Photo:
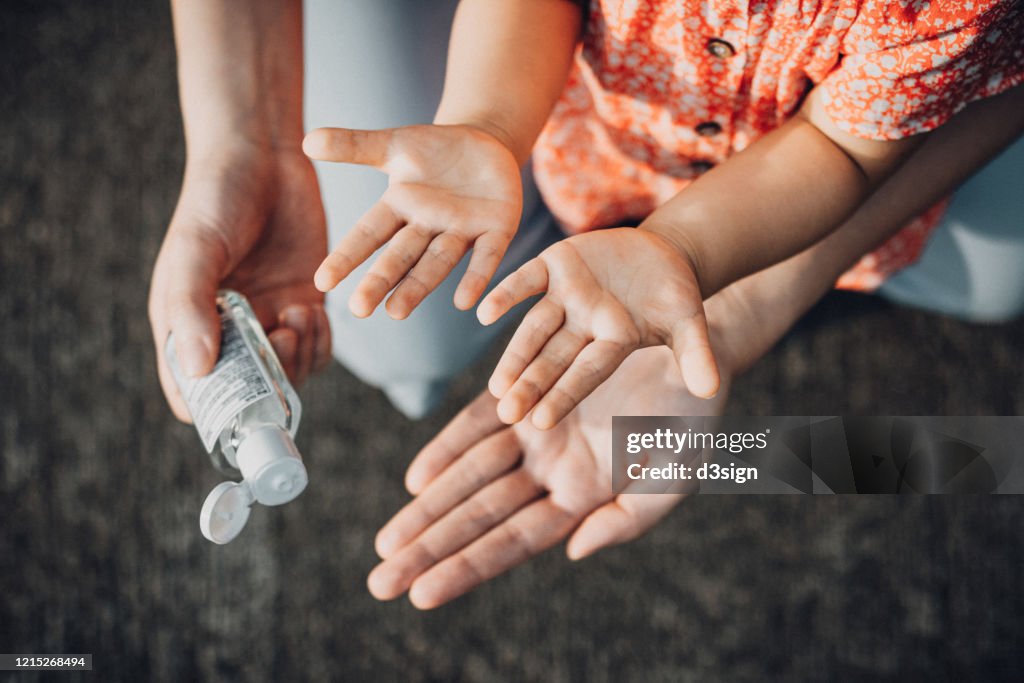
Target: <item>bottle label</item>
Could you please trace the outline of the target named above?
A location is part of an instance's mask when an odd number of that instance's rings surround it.
[[[233,418],[250,405],[274,392],[262,368],[259,360],[239,329],[238,324],[229,309],[221,312],[221,326],[222,330],[220,356],[213,370],[208,375],[198,378],[187,377],[180,369],[174,350],[172,337],[168,342],[166,355],[171,369],[207,452],[212,452],[219,436]]]

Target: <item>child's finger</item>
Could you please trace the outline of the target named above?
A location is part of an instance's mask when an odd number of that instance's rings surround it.
[[[389,315],[396,319],[404,319],[449,275],[468,250],[468,243],[461,237],[452,233],[442,233],[431,241],[423,255],[399,285],[389,300],[387,306]]]
[[[672,346],[688,389],[693,395],[702,398],[712,398],[717,392],[721,381],[710,343],[706,319],[702,310],[678,322],[672,332]]]
[[[364,278],[364,280],[372,275],[378,279],[373,285],[374,296],[373,307],[376,307],[386,294],[395,288],[423,256],[433,237],[429,231],[419,226],[411,224],[401,228],[379,255]],[[380,299],[376,299],[376,292],[380,292]]]
[[[489,391],[497,398],[501,398],[537,355],[548,341],[561,327],[564,321],[564,309],[548,297],[544,297],[532,307],[515,332],[493,372],[488,384]]]
[[[546,264],[539,258],[534,258],[509,275],[487,295],[478,308],[477,315],[481,323],[485,325],[491,324],[511,309],[515,305],[534,295],[544,292],[548,286],[548,273]]]
[[[510,240],[506,235],[495,232],[488,232],[478,238],[474,244],[468,268],[456,290],[454,300],[455,306],[461,310],[467,310],[472,307],[483,293],[487,285],[494,276],[507,249]]]
[[[394,236],[403,225],[403,221],[385,202],[378,202],[367,211],[324,260],[314,275],[314,285],[321,291],[329,291],[372,255],[381,246]]]
[[[394,129],[372,130],[359,130],[340,128],[318,128],[305,135],[302,146],[304,153],[311,158],[317,160],[358,164],[381,168],[386,164],[389,157],[389,149]]]
[[[537,429],[546,430],[552,428],[612,374],[621,364],[631,350],[621,344],[605,340],[595,340],[586,346],[576,357],[572,364],[535,408],[531,421]]]
[[[522,419],[549,391],[570,366],[589,340],[563,327],[551,337],[542,350],[502,398],[497,407],[498,417],[508,424],[512,424]]]

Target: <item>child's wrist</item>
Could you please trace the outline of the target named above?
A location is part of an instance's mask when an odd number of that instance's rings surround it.
[[[702,275],[703,271],[700,251],[683,229],[659,220],[647,219],[639,225],[638,229],[657,236],[661,242],[670,248],[685,261],[693,273],[702,294],[702,299],[708,296]]]
[[[486,135],[499,143],[513,155],[520,167],[529,159],[530,149],[524,149],[513,134],[509,132],[508,128],[495,118],[487,116],[449,116],[440,111],[434,121],[435,125],[468,127]]]

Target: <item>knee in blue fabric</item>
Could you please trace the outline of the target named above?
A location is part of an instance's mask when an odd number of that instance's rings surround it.
[[[936,229],[919,261],[894,276],[882,286],[878,293],[899,303],[935,311],[973,322],[988,323],[1005,322],[1024,314],[1024,196],[1019,185],[1024,172],[1024,137],[1009,147],[962,186],[955,194],[941,225]]]

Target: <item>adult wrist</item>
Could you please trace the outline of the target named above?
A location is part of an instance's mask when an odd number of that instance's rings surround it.
[[[301,154],[302,128],[289,135],[274,135],[259,129],[245,130],[235,126],[205,126],[201,133],[191,133],[186,130],[186,154],[188,160],[195,159],[209,160],[230,157],[244,157],[254,159],[270,159],[282,153],[292,153]]]

